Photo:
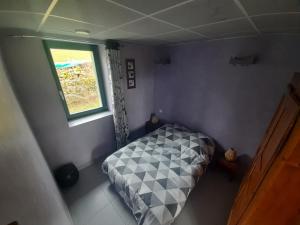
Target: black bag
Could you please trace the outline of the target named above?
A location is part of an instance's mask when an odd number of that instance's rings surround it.
[[[79,178],[79,172],[75,165],[73,163],[70,163],[63,165],[58,168],[54,170],[54,175],[59,187],[63,188],[70,187],[77,183],[77,182]]]

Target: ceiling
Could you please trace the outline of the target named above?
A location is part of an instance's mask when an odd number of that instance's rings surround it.
[[[41,33],[96,39],[100,40],[111,39],[153,44],[176,43],[181,42],[250,36],[273,33],[294,34],[300,34],[300,0],[0,0],[0,29],[23,29]],[[74,30],[89,30],[89,36],[76,34]]]

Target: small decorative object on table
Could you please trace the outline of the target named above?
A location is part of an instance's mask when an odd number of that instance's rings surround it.
[[[224,154],[224,158],[220,158],[218,161],[218,163],[219,167],[223,169],[228,175],[229,176],[229,180],[232,181],[238,174],[239,170],[239,166],[238,162],[237,153],[233,148],[229,148]]]
[[[230,162],[232,162],[236,161],[237,157],[237,153],[233,148],[229,148],[225,153],[224,155],[226,160]]]
[[[163,125],[163,124],[157,116],[153,113],[152,113],[150,117],[150,120],[146,122],[145,128],[146,132],[147,133],[151,132],[157,129]]]

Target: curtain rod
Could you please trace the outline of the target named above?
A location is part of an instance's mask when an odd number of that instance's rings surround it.
[[[88,40],[73,39],[65,37],[66,38],[62,37],[47,36],[37,35],[31,34],[33,35],[17,34],[10,34],[12,35],[7,35],[7,37],[14,38],[35,38],[47,40],[62,41],[69,42],[73,42],[87,44],[93,44],[97,45],[101,44],[105,45],[105,41],[103,40],[98,40],[92,39],[92,41]],[[117,40],[119,43],[121,48],[125,47],[127,44],[141,46],[139,45],[146,46],[150,46],[148,45],[139,43],[135,43],[131,42]]]
[[[8,37],[17,38],[35,38],[47,40],[61,41],[72,42],[82,43],[89,44],[97,44],[97,45],[101,44],[105,44],[105,42],[103,41],[97,41],[81,40],[65,38],[54,37],[48,36],[32,35],[8,35]]]

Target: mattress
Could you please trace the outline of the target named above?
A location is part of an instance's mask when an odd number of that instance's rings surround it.
[[[215,146],[213,140],[207,136],[197,132],[193,132],[181,126],[174,124],[167,124],[147,135],[131,143],[112,154],[103,162],[102,167],[103,171],[107,174],[111,182],[132,212],[139,225],[170,225],[182,210],[191,191],[194,187],[201,172],[205,170],[211,159],[214,152]]]

